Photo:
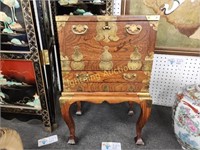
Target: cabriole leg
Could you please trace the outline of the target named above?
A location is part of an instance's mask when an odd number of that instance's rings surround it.
[[[152,101],[150,100],[144,100],[140,103],[141,111],[141,112],[136,125],[136,134],[137,136],[135,137],[135,141],[137,145],[144,145],[144,144],[141,133],[142,131],[142,129],[146,123],[150,116],[151,111]]]
[[[67,125],[69,129],[70,133],[69,139],[68,140],[68,144],[74,145],[75,144],[76,144],[75,130],[75,126],[73,118],[72,118],[70,110],[71,104],[70,104],[66,102],[61,108],[61,111],[63,118]]]

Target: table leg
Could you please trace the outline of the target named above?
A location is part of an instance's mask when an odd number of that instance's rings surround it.
[[[76,101],[77,107],[76,115],[82,115],[81,104],[81,102],[79,100],[77,103]]]
[[[133,102],[128,102],[129,104],[129,108],[128,115],[131,116],[134,114],[133,108],[134,104]]]
[[[143,128],[147,121],[150,116],[151,111],[152,101],[150,100],[144,100],[140,103],[141,111],[141,112],[136,125],[136,134],[137,136],[135,137],[135,141],[137,145],[144,145],[144,144],[141,133],[142,132],[142,128]]]
[[[70,136],[68,140],[68,144],[74,145],[75,144],[76,144],[75,130],[75,126],[73,118],[72,118],[70,110],[71,104],[70,104],[66,102],[65,105],[64,103],[61,109],[62,116],[68,127],[70,132]]]

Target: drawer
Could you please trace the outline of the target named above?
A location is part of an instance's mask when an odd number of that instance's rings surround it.
[[[113,60],[130,60],[131,55],[136,56],[131,59],[140,59],[143,61],[147,55],[149,55],[153,52],[155,43],[149,39],[150,35],[152,34],[149,22],[145,21],[121,22],[97,22],[99,21],[93,22],[79,22],[66,22],[58,32],[59,42],[60,49],[63,56],[69,58],[69,60],[74,60],[75,56],[78,58],[83,58],[80,60],[84,61],[108,59]],[[136,26],[136,30],[140,30],[133,35],[128,32],[127,27],[128,25],[132,29],[135,24]],[[101,29],[106,27],[111,29]],[[137,52],[135,51],[137,47]]]
[[[76,71],[66,72],[62,72],[63,77],[63,81],[66,82],[78,84],[89,82],[99,83],[103,82],[108,83],[114,83],[129,82],[127,83],[134,82],[141,82],[145,83],[149,81],[150,77],[150,72],[136,71],[118,70],[113,70],[111,71]]]
[[[124,83],[87,83],[77,84],[71,85],[73,84],[64,83],[64,92],[68,91],[75,92],[144,92],[148,91],[149,87],[148,84],[142,83],[128,83],[130,84]]]
[[[61,57],[61,65],[62,71],[69,71],[73,70],[78,71],[86,70],[87,71],[92,71],[103,70],[101,71],[108,70],[126,70],[124,69],[133,70],[138,70],[151,71],[153,62],[153,58],[146,57],[145,60],[145,61],[138,60],[136,61],[132,60],[124,61],[87,61],[70,61],[65,57]]]

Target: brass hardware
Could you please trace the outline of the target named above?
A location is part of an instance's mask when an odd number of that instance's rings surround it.
[[[118,31],[117,23],[113,21],[109,22],[109,26],[108,24],[109,18],[112,19],[112,17],[110,16],[102,16],[104,17],[99,17],[97,18],[104,21],[101,21],[97,22],[96,28],[96,32],[97,34],[95,38],[96,41],[105,41],[103,42],[118,41],[119,39],[119,37],[117,35],[117,29]]]
[[[72,59],[75,60],[71,62],[71,68],[74,70],[83,70],[85,66],[84,62],[82,61],[83,57],[82,53],[79,51],[79,46],[75,46],[74,49],[74,53],[72,55]]]
[[[57,22],[56,25],[57,25],[57,29],[58,31],[63,30],[61,29],[65,26],[66,22]]]
[[[97,16],[97,21],[101,22],[106,21],[117,21],[117,16],[111,16],[113,15],[109,16],[107,15],[103,16],[99,16],[101,15]]]
[[[61,16],[56,16],[55,18],[56,22],[64,22],[65,20],[65,22],[69,20],[69,16],[65,15],[59,15]]]
[[[70,62],[68,57],[67,56],[63,56],[61,53],[60,57],[61,61],[61,70],[64,70],[62,71],[67,70],[71,70],[70,66]]]
[[[135,87],[134,86],[131,86],[128,88],[128,92],[134,92],[135,91]]]
[[[109,22],[105,22],[105,26],[102,27],[103,30],[110,30],[111,28],[108,23]]]
[[[131,53],[130,58],[131,59],[128,63],[128,66],[129,70],[139,70],[142,66],[141,58],[141,54],[139,52],[137,46],[136,48],[135,46],[134,51],[135,52]]]
[[[153,30],[157,31],[158,29],[158,25],[159,25],[158,21],[149,21],[150,26],[154,29]]]
[[[152,101],[150,94],[146,92],[143,93],[142,91],[141,93],[137,93],[138,98],[142,101],[144,100],[147,101]]]
[[[154,53],[152,52],[151,51],[150,55],[145,57],[144,65],[143,66],[143,70],[147,71],[151,71],[152,69],[153,59]]]
[[[103,88],[103,92],[109,92],[109,86],[108,85],[104,85]]]
[[[150,80],[151,72],[149,71],[144,71],[144,74],[148,77],[146,79],[142,81],[142,83],[146,83],[149,84]]]
[[[89,74],[76,74],[76,78],[81,81],[88,81],[89,79]]]
[[[136,80],[137,76],[137,74],[133,73],[124,73],[123,76],[124,79],[128,81],[132,81]]]
[[[45,50],[42,50],[42,61],[43,65],[50,65],[49,54],[47,49],[43,49]]]
[[[151,20],[155,21],[160,19],[160,15],[146,15],[146,19],[149,21],[153,21]]]
[[[131,25],[126,25],[125,27],[127,32],[132,35],[135,34],[139,34],[142,30],[142,26],[141,25],[137,25],[133,24]]]
[[[112,56],[110,52],[109,54],[109,47],[107,46],[105,46],[103,47],[104,51],[101,56],[100,59],[99,68],[102,70],[111,70],[113,67]]]
[[[82,34],[85,34],[87,32],[88,28],[88,26],[86,25],[82,25],[78,24],[80,25],[72,25],[72,32],[75,34],[80,34],[78,35]]]
[[[141,92],[145,92],[149,91],[149,84],[147,83],[146,85],[145,83],[141,90]]]

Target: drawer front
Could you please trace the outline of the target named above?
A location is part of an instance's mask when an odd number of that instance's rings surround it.
[[[146,57],[152,55],[154,48],[155,41],[154,40],[155,32],[150,25],[148,21],[119,22],[100,22],[66,22],[58,32],[59,41],[60,49],[62,56],[67,58],[72,61],[89,61],[93,60],[104,61],[126,60],[130,60],[134,61],[139,60],[144,61]]]
[[[123,69],[128,68],[128,70],[133,71],[138,70],[151,71],[153,62],[153,57],[149,58],[150,57],[146,57],[144,61],[139,60],[135,60],[117,61],[71,61],[67,58],[65,57],[61,57],[61,65],[62,71],[80,71],[84,70],[93,71],[102,70],[100,71],[111,70],[119,70]]]
[[[64,82],[64,92],[68,91],[75,92],[147,92],[149,88],[148,84],[140,83],[128,83],[130,84],[124,83],[90,83],[74,84],[75,85],[68,83]]]
[[[89,82],[96,83],[119,83],[126,82],[130,83],[131,82],[135,82],[148,83],[150,79],[150,72],[136,71],[118,70],[115,70],[111,71],[78,71],[64,72],[62,73],[63,77],[63,81],[66,82],[78,84]]]

